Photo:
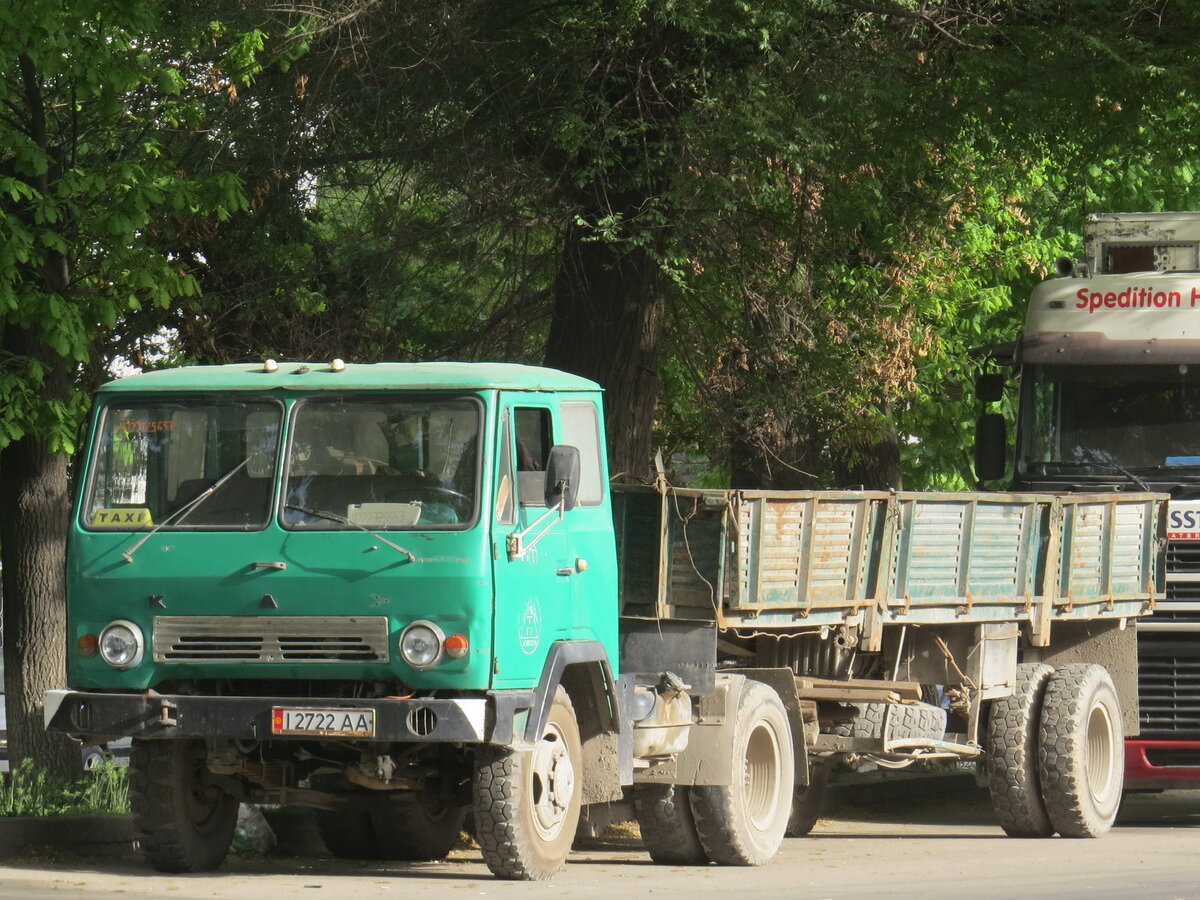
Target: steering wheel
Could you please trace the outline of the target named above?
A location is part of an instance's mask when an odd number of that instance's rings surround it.
[[[402,502],[405,496],[417,498],[435,495],[445,498],[445,502],[454,510],[456,516],[462,521],[464,514],[469,516],[474,504],[473,498],[456,490],[437,485],[424,485],[400,488],[390,493],[387,499]]]

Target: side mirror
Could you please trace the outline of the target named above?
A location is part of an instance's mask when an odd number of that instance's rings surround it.
[[[580,454],[577,447],[566,445],[555,445],[550,450],[546,466],[545,489],[545,504],[548,509],[557,505],[562,501],[564,511],[572,509],[576,506],[581,470]]]
[[[980,416],[977,421],[975,439],[975,471],[977,479],[982,482],[1003,479],[1005,471],[1007,442],[1006,437],[1006,424],[1004,416],[999,413],[987,413]]]
[[[976,376],[975,387],[977,399],[982,403],[998,402],[1002,399],[1006,380],[1004,373],[987,373]]]

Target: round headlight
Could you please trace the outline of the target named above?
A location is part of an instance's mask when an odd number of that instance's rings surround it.
[[[413,668],[420,670],[431,668],[440,661],[443,651],[444,634],[438,626],[426,620],[420,620],[410,624],[402,633],[400,639],[400,652],[406,663]]]
[[[121,620],[110,623],[101,631],[98,642],[100,655],[108,665],[118,669],[127,669],[136,665],[141,661],[144,649],[143,637],[140,629],[132,622]]]

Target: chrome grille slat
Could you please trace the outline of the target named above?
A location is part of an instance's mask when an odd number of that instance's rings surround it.
[[[388,622],[387,617],[299,617],[161,616],[154,619],[152,642],[154,662],[193,663],[249,662],[282,663],[387,663],[389,659]]]

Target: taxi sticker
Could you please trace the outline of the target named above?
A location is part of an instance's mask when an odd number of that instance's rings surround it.
[[[146,508],[126,508],[122,509],[100,509],[95,512],[90,525],[96,528],[137,528],[153,526],[151,511]]]

